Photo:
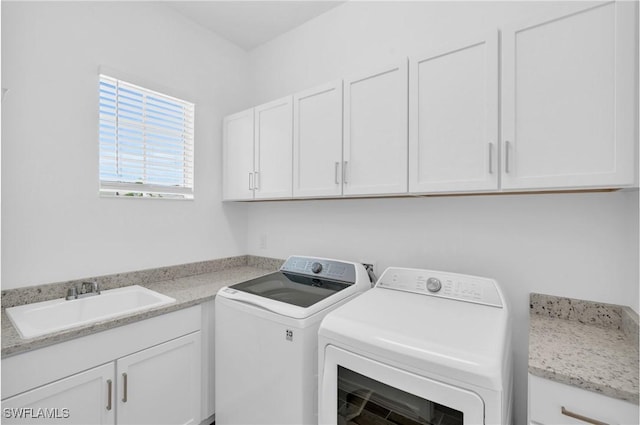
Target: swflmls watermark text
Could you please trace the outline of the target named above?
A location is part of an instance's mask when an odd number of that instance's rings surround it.
[[[3,417],[7,419],[66,419],[70,417],[70,409],[66,408],[3,408]]]

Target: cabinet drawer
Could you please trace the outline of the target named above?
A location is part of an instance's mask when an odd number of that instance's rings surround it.
[[[528,379],[529,387],[529,422],[533,424],[550,425],[582,425],[590,423],[566,415],[561,412],[563,407],[570,412],[602,422],[609,425],[629,425],[638,424],[639,414],[639,406],[632,403],[599,394],[589,391],[548,380],[530,374]]]

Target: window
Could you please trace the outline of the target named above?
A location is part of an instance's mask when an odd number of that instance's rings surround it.
[[[104,75],[100,75],[99,88],[99,110],[100,194],[106,196],[121,196],[193,199],[194,104],[115,79]]]

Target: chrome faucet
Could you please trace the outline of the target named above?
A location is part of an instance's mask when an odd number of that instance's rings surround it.
[[[100,287],[98,281],[85,281],[81,283],[79,287],[75,286],[68,289],[66,298],[64,299],[69,300],[87,297],[89,296],[100,295]]]

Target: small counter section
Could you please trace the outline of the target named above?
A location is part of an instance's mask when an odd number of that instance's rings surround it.
[[[638,314],[627,307],[531,293],[530,300],[529,352],[529,373],[544,378],[634,403],[639,404],[639,389]]]

